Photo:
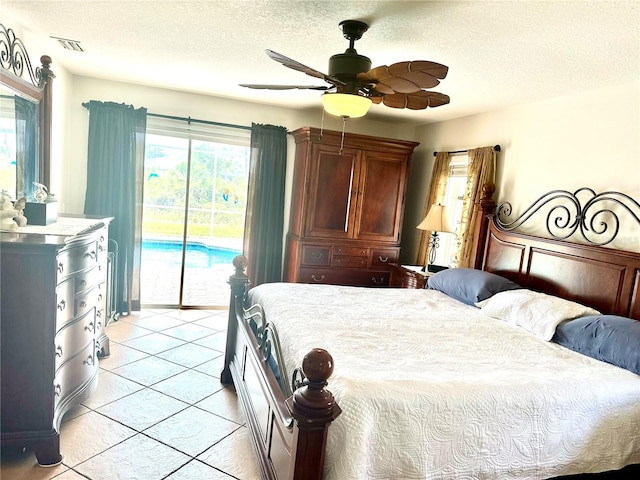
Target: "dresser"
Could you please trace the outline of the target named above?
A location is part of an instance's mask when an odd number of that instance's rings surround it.
[[[290,282],[338,284],[375,287],[390,285],[391,265],[398,262],[406,190],[411,154],[419,143],[364,135],[345,134],[343,140],[340,132],[304,127],[293,132],[296,148],[290,220],[285,249],[284,280]]]
[[[27,226],[14,233],[0,232],[1,282],[1,414],[1,445],[31,448],[40,465],[55,465],[62,460],[59,447],[60,421],[67,410],[85,400],[95,388],[98,378],[98,357],[109,354],[109,342],[105,332],[108,228],[111,218],[60,217],[56,223],[48,226]]]

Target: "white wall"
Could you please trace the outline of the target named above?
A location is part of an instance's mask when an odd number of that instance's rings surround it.
[[[608,190],[619,190],[640,201],[640,81],[627,84],[580,93],[420,127],[416,131],[416,137],[421,144],[413,160],[404,227],[402,261],[409,262],[415,257],[419,232],[414,228],[421,219],[433,162],[433,151],[455,150],[500,144],[503,150],[498,154],[497,199],[511,201],[515,212],[521,211],[541,195],[552,189],[576,190],[581,187],[591,187],[598,193]],[[635,224],[634,231],[627,230],[613,246],[640,252],[640,228]]]
[[[71,88],[65,88],[67,95],[64,101],[65,111],[60,118],[64,121],[64,155],[54,159],[52,176],[60,179],[55,191],[60,203],[60,212],[82,214],[86,187],[86,171],[88,124],[88,111],[82,106],[83,102],[94,100],[131,104],[137,107],[146,107],[149,113],[178,116],[238,125],[250,126],[252,122],[284,126],[291,131],[303,126],[321,127],[322,113],[319,100],[316,110],[296,110],[189,93],[77,76],[72,76]],[[385,122],[373,120],[369,117],[347,120],[346,131],[350,132],[410,140],[415,140],[413,127],[397,122]],[[285,227],[289,224],[289,207],[293,170],[292,165],[295,147],[293,138],[289,138]],[[343,127],[340,119],[325,114],[324,129],[339,130]]]
[[[417,127],[405,123],[375,121],[369,117],[347,121],[347,132],[399,138],[421,142],[412,159],[403,232],[401,261],[411,263],[416,253],[418,232],[415,227],[421,219],[433,162],[433,151],[462,149],[499,144],[503,148],[498,157],[497,187],[499,200],[510,200],[516,213],[550,189],[564,189],[572,191],[585,185],[599,191],[620,190],[640,200],[640,82],[635,82],[508,108],[444,122]],[[61,211],[65,213],[82,213],[86,186],[86,160],[88,125],[88,112],[81,104],[90,100],[123,102],[146,107],[150,112],[250,126],[251,122],[280,125],[292,130],[302,126],[321,126],[321,109],[309,111],[287,109],[220,98],[69,75],[58,67],[55,86],[56,102],[62,101],[65,106],[54,105],[53,191],[59,198]],[[640,235],[625,233],[613,246],[630,250],[640,250]],[[288,218],[294,144],[290,139],[285,222]],[[340,120],[326,115],[324,128],[340,130]]]

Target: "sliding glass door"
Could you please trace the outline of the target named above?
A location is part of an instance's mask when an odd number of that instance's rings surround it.
[[[249,160],[250,132],[204,124],[195,125],[151,117],[148,122],[145,158],[142,252],[141,271],[141,304],[147,308],[227,308],[230,289],[226,282],[233,270],[231,264],[233,257],[241,252],[244,226]]]

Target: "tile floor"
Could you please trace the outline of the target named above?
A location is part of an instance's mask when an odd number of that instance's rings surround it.
[[[82,405],[65,414],[61,428],[62,465],[46,468],[37,466],[34,455],[29,451],[3,455],[0,470],[0,480],[224,480],[252,480],[260,478],[248,431],[233,388],[223,386],[219,381],[226,335],[227,312],[195,310],[149,310],[122,317],[107,328],[111,343],[111,356],[100,361],[98,388]]]

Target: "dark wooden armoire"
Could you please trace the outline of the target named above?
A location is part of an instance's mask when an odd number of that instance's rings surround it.
[[[412,152],[419,143],[357,134],[345,134],[342,142],[341,133],[313,128],[303,127],[293,132],[296,144],[295,164],[289,229],[285,253],[284,280],[289,282],[368,286],[389,286],[390,265],[398,262],[407,181]]]

